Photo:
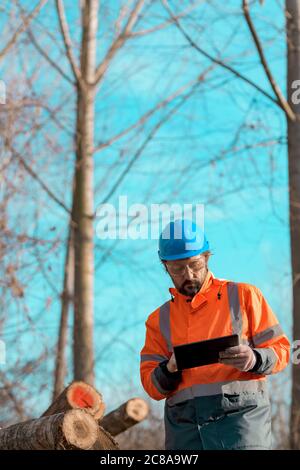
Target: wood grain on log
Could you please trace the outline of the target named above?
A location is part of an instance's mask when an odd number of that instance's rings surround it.
[[[93,450],[119,450],[119,445],[111,435],[109,432],[99,425],[98,428],[98,436],[96,441],[94,445],[93,446]]]

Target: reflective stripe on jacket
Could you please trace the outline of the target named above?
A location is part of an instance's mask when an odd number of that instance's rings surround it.
[[[279,372],[288,364],[290,353],[290,342],[282,330],[275,315],[258,288],[252,285],[244,283],[236,283],[226,280],[216,279],[210,270],[201,288],[191,301],[173,287],[169,289],[173,299],[168,301],[151,313],[146,322],[146,335],[145,344],[141,351],[141,361],[140,368],[141,380],[144,388],[151,398],[158,400],[167,399],[168,404],[172,405],[190,398],[220,394],[224,387],[232,382],[243,381],[243,387],[252,388],[259,381],[265,381],[266,375]],[[239,334],[241,342],[249,345],[255,349],[261,357],[261,367],[255,372],[243,372],[233,367],[219,363],[183,370],[181,380],[175,390],[168,390],[162,386],[157,370],[160,362],[167,360],[171,357],[173,346],[233,334]]]

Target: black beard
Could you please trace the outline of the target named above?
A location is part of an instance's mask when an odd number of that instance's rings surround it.
[[[179,292],[187,296],[193,296],[200,290],[201,286],[201,285],[200,281],[196,280],[192,281],[185,281],[183,285],[180,287]],[[186,289],[186,286],[190,284],[189,289]]]

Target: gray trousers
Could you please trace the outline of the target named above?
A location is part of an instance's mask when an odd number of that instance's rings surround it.
[[[271,408],[267,391],[262,390],[256,393],[244,391],[238,394],[222,394],[207,396],[195,397],[170,406],[166,399],[164,412],[165,430],[165,450],[191,450],[254,449],[272,449],[271,424]]]

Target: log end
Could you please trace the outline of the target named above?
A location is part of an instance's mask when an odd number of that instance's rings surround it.
[[[91,449],[95,443],[98,437],[98,427],[96,422],[90,414],[84,410],[80,410],[70,410],[65,414],[62,425],[62,431],[65,439],[68,445],[72,446],[78,449]]]
[[[102,402],[99,406],[98,410],[94,415],[94,419],[99,420],[101,420],[103,418],[105,411],[106,407],[104,402]]]
[[[149,407],[148,403],[144,400],[140,398],[132,398],[134,399],[130,399],[127,403],[126,410],[128,417],[133,419],[135,422],[139,422],[145,419],[147,416],[149,412]]]
[[[69,386],[67,393],[67,398],[69,403],[72,408],[77,409],[87,409],[90,414],[98,418],[98,414],[101,418],[104,413],[105,406],[102,399],[102,395],[98,392],[90,385],[86,383],[80,381],[76,381]]]

